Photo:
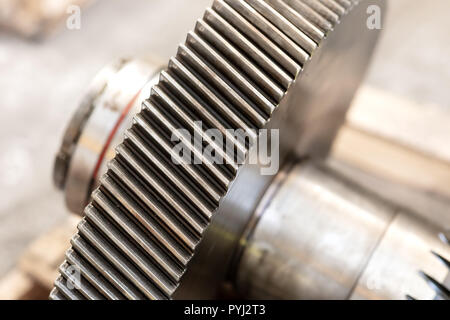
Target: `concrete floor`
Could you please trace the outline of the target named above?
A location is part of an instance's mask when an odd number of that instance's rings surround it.
[[[177,44],[183,40],[187,32],[211,0],[107,0],[100,0],[82,13],[82,30],[72,31],[63,29],[57,34],[41,42],[30,42],[0,31],[0,136],[0,242],[0,276],[13,266],[17,258],[30,241],[61,221],[67,215],[62,198],[52,186],[51,175],[54,155],[57,149],[65,126],[92,77],[106,64],[118,57],[153,54],[166,58],[173,54]],[[409,97],[421,103],[432,103],[450,111],[450,35],[450,20],[446,17],[450,9],[450,0],[423,1],[419,0],[390,0],[391,9],[384,23],[385,32],[367,80],[369,84]]]

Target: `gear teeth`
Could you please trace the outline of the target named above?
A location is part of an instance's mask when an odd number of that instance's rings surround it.
[[[230,43],[227,44],[228,50],[234,50],[237,52],[231,55],[231,59],[239,59],[233,63],[240,65],[241,61],[246,61],[244,55],[253,60],[255,64],[266,72],[266,73],[261,80],[270,84],[273,88],[274,93],[281,89],[277,86],[281,86],[285,90],[288,89],[294,78],[288,74],[281,67],[243,35],[228,22],[212,9],[207,9],[203,20],[213,28]],[[235,50],[231,44],[231,41],[236,46]],[[273,80],[265,79],[272,76]],[[273,81],[278,84],[274,86]],[[249,62],[247,62],[244,67],[246,67]],[[258,71],[257,67],[253,67]]]
[[[70,289],[70,286],[68,286],[66,281],[61,275],[54,283],[55,288],[59,291],[59,293],[63,295],[67,300],[84,300],[83,296],[79,291]]]
[[[125,297],[116,289],[98,272],[85,260],[80,256],[72,249],[69,249],[66,254],[66,261],[72,265],[77,267],[82,277],[88,281],[91,285],[95,287],[102,296],[108,299],[113,300],[123,300]]]
[[[63,301],[68,299],[56,288],[55,288],[50,292],[49,298],[50,300],[59,301]]]
[[[319,0],[322,4],[335,13],[340,17],[346,13],[346,11],[345,7],[344,7],[336,1],[334,0]]]
[[[124,230],[128,236],[132,239],[147,253],[149,257],[153,258],[170,277],[173,282],[179,281],[183,273],[182,268],[174,262],[170,256],[165,252],[150,238],[119,210],[114,202],[113,202],[101,192],[97,189],[92,196],[94,203],[101,207],[114,221],[118,225]],[[115,238],[121,238],[120,231],[111,226],[112,230],[114,230],[116,234]],[[122,241],[125,242],[124,246],[133,247],[133,244],[125,240]],[[108,222],[100,221],[100,224],[104,225],[103,227],[109,228]],[[158,273],[155,268],[151,268],[151,272]],[[102,220],[104,217],[97,217],[98,220]],[[138,257],[143,260],[145,260],[145,258]],[[103,229],[100,226],[99,229]]]
[[[243,76],[240,71],[234,67],[210,45],[208,44],[195,33],[191,31],[188,35],[186,43],[191,48],[202,56],[205,62],[208,61],[211,67],[214,66],[225,82],[236,91],[237,95],[241,97],[238,100],[247,114],[253,119],[258,120],[260,124],[264,124],[268,119],[275,108],[274,104],[265,97],[259,88],[254,85]],[[202,29],[198,22],[197,28]]]
[[[445,258],[441,255],[433,251],[432,250],[432,254],[437,258],[438,258],[438,260],[446,266],[449,270],[450,272],[450,262],[449,260]]]
[[[193,90],[207,103],[215,109],[220,116],[231,124],[228,128],[242,129],[251,139],[251,141],[255,141],[257,137],[251,126],[246,123],[240,113],[235,110],[226,100],[222,98],[205,83],[204,83],[185,66],[181,61],[176,58],[172,58],[169,63],[169,71],[170,71],[178,75],[187,83],[191,85]]]
[[[324,37],[324,32],[317,27],[298,12],[296,11],[282,0],[268,0],[269,4],[282,16],[283,16],[299,30],[303,30],[304,34],[312,40],[307,39],[307,44],[314,50],[317,45]],[[315,42],[313,44],[311,40]]]
[[[165,72],[162,72],[160,78],[160,86],[164,88],[175,102],[175,109],[180,109],[180,113],[187,113],[187,122],[191,130],[200,135],[210,146],[214,146],[214,151],[224,159],[228,170],[230,170],[233,175],[237,173],[238,165],[233,158],[228,155],[225,148],[216,142],[205,132],[201,131],[197,122],[200,121],[201,125],[205,127],[206,130],[211,129],[219,130],[222,135],[229,138],[234,148],[239,147],[242,153],[246,151],[245,147],[238,143],[236,139],[232,135],[228,135],[227,130],[220,121],[197,101],[197,100],[181,86],[177,82],[172,76]],[[187,100],[188,105],[185,104]]]
[[[74,250],[82,256],[85,260],[89,262],[96,271],[100,273],[119,291],[128,299],[133,300],[140,300],[145,299],[144,295],[128,280],[91,245],[81,237],[81,234],[76,234],[73,238],[71,242]],[[81,223],[86,223],[83,219]]]
[[[450,288],[445,284],[441,283],[431,276],[423,271],[419,271],[419,274],[436,293],[436,297],[443,300],[450,300]],[[438,253],[432,250],[431,254],[435,257],[450,271],[450,261]],[[439,237],[444,244],[449,245],[448,238],[444,233],[439,233]]]
[[[155,99],[159,99],[166,108],[165,109],[173,112],[174,117],[181,120],[181,123],[177,123],[177,126],[189,130],[191,134],[201,137],[204,142],[208,145],[213,147],[214,151],[222,157],[226,162],[226,164],[233,175],[237,174],[238,166],[234,161],[234,159],[229,158],[222,148],[208,135],[203,131],[203,128],[196,124],[195,118],[194,120],[191,115],[187,114],[181,106],[181,102],[176,101],[165,92],[160,86],[161,85],[156,85],[152,90],[153,96]]]
[[[130,130],[130,134],[134,128],[141,130],[146,134],[153,138],[153,142],[158,143],[161,148],[171,156],[172,159],[178,159],[178,154],[173,150],[173,146],[168,143],[161,135],[154,130],[150,124],[146,123],[145,119],[140,115],[135,116],[135,126]],[[183,167],[190,176],[192,180],[200,182],[208,181],[207,176],[208,174],[198,166],[194,169],[192,165],[185,164],[184,166],[182,161],[180,161]],[[218,193],[223,193],[224,187],[217,184],[210,179],[210,186],[206,187],[209,194],[212,194],[213,198],[216,199]],[[198,173],[194,170],[197,169],[202,171]],[[221,190],[216,192],[217,189]]]
[[[259,132],[270,120],[272,114],[319,44],[357,0],[215,0],[178,49],[176,56],[170,59],[168,68],[161,73],[159,84],[153,87],[149,99],[144,102],[141,112],[134,117],[132,127],[126,131],[124,142],[118,146],[116,156],[108,165],[108,172],[100,179],[101,185],[92,195],[92,200],[85,210],[85,217],[78,226],[78,234],[71,239],[72,248],[68,250],[50,298],[54,300],[77,299],[170,299],[177,288],[195,251],[222,198],[227,192],[250,148],[257,140]],[[184,163],[175,148],[175,137],[191,154],[191,160],[200,160],[200,165]],[[72,267],[79,269],[81,282],[79,289],[71,290],[66,281],[71,279]],[[208,128],[217,130],[228,139],[226,147],[215,142],[207,133]],[[217,164],[204,153],[206,147],[225,160],[223,164]],[[201,138],[205,142],[195,143],[178,131],[179,127]],[[230,144],[234,154],[227,153]],[[238,130],[232,134],[229,129]]]
[[[284,16],[273,8],[275,7],[279,7],[275,1],[271,2],[272,6],[266,2],[261,0],[246,0],[250,5],[269,21],[280,30],[283,30],[283,33],[291,39],[300,47],[310,56],[317,46],[317,44],[300,29],[293,25],[287,18],[292,15]],[[308,21],[305,31],[311,31],[311,25]],[[299,20],[294,19],[298,24]],[[288,14],[292,12],[287,11]]]
[[[79,234],[85,238],[109,260],[114,266],[118,270],[123,274],[149,299],[168,299],[161,290],[163,290],[167,293],[172,293],[175,288],[170,288],[168,284],[159,278],[158,282],[160,286],[159,288],[151,282],[146,280],[147,279],[141,271],[116,248],[114,244],[120,244],[122,249],[140,266],[144,266],[145,273],[149,274],[152,278],[156,278],[156,275],[152,273],[148,266],[145,266],[143,261],[140,261],[133,252],[129,252],[131,248],[114,236],[114,230],[109,232],[109,236],[113,236],[113,237],[110,241],[92,226],[85,218],[78,226]],[[93,205],[89,205],[85,210],[85,214],[88,215],[90,220],[99,220]],[[97,225],[101,222],[96,221]]]
[[[89,282],[83,280],[80,275],[80,280],[78,284],[79,285],[78,290],[86,299],[91,300],[104,300],[104,296],[97,291]],[[69,281],[74,284],[77,279],[73,276],[72,271],[72,267],[66,260],[59,268],[59,270],[66,282]]]
[[[170,182],[185,200],[195,206],[195,210],[200,212],[205,220],[210,220],[212,216],[213,205],[209,202],[208,198],[204,197],[201,193],[197,192],[190,186],[188,182],[171,170],[171,169],[167,164],[162,162],[154,152],[150,150],[142,139],[131,131],[126,133],[126,141],[133,144],[133,146],[142,152],[145,159],[146,164],[150,165],[159,171],[154,173],[157,175],[164,176],[167,180],[167,184]],[[125,153],[124,146],[120,146],[119,152]],[[216,199],[217,193],[213,193],[214,199]],[[202,224],[201,220],[199,223]]]
[[[128,172],[114,158],[109,165],[111,171],[117,179],[124,183],[125,187],[132,191],[136,198],[137,198],[144,202],[146,209],[155,214],[157,218],[169,232],[175,234],[190,251],[193,251],[199,240],[199,236],[194,236],[187,226],[183,224],[176,218],[177,216],[170,207],[158,201],[154,193],[146,190],[134,176],[128,174]],[[169,195],[169,200],[173,201],[174,199]],[[163,192],[167,195],[166,191]]]
[[[190,259],[190,251],[185,248],[166,230],[151,216],[136,202],[124,191],[115,182],[111,177],[105,175],[101,181],[102,185],[107,191],[119,204],[118,204],[124,212],[129,212],[131,216],[135,218],[136,224],[139,224],[143,229],[149,233],[151,237],[167,250],[173,258],[176,261],[181,265],[186,265]]]
[[[339,22],[339,18],[340,16],[323,4],[323,3],[316,0],[297,0],[302,2],[308,6],[319,14],[328,21],[334,25],[338,23]]]
[[[227,99],[228,103],[235,106],[239,113],[241,118],[248,124],[251,130],[263,127],[269,116],[264,116],[255,109],[243,96],[230,82],[226,80],[225,76],[216,71],[195,53],[185,45],[180,45],[178,53],[178,58],[189,66],[195,70],[195,72],[204,78],[209,79],[210,83],[219,94]],[[235,71],[231,70],[229,75],[238,81],[243,81]],[[216,55],[212,55],[208,57],[217,63],[224,62]],[[202,49],[207,54],[214,54],[205,47],[201,48],[201,44],[195,47]],[[191,37],[188,40],[191,45],[195,44],[195,36],[192,37],[193,33],[190,33]]]
[[[106,256],[106,251],[108,251],[109,258],[114,255],[117,261],[116,263],[136,280],[140,282],[143,280],[139,271],[143,273],[154,282],[158,289],[168,296],[172,294],[176,287],[168,277],[156,267],[154,262],[145,255],[129,240],[109,221],[104,217],[96,207],[89,205],[85,210],[86,220],[90,221],[79,229],[92,243],[96,243],[105,248],[103,252]],[[161,295],[154,286],[147,285],[144,288],[148,297],[155,299],[162,299]],[[162,260],[160,250],[154,250],[152,257],[158,262]],[[139,269],[135,268],[132,264],[127,261],[127,258],[136,265]],[[99,201],[98,197],[94,198],[94,205]],[[94,227],[104,234],[104,237],[94,229]],[[170,269],[171,273],[176,272],[172,269]],[[105,241],[107,238],[109,241]]]
[[[284,90],[282,89],[275,83],[259,68],[251,62],[210,26],[203,20],[198,20],[195,30],[197,34],[210,43],[212,47],[216,48],[216,51],[220,52],[233,62],[233,67],[237,69],[239,68],[243,70],[251,81],[260,87],[260,91],[264,91],[266,96],[276,103],[280,102],[284,95]],[[272,102],[267,101],[266,97],[256,97],[255,100],[263,100],[259,101],[265,108],[265,113],[271,114],[275,108]],[[239,80],[245,82],[247,88],[253,85],[248,82],[239,78]]]
[[[199,118],[203,122],[209,126],[209,128],[219,130],[222,135],[231,143],[233,148],[236,148],[238,152],[244,155],[247,150],[244,144],[243,144],[233,135],[226,129],[230,126],[223,123],[225,122],[219,118],[213,111],[200,102],[198,97],[196,98],[192,92],[188,92],[188,89],[184,88],[175,77],[163,70],[160,77],[160,85],[162,85],[175,96],[180,100],[182,104]],[[211,194],[215,203],[219,201],[220,197],[216,192],[215,194]],[[227,159],[228,162],[233,163],[234,159]]]
[[[308,21],[309,21],[318,28],[325,34],[333,29],[333,24],[313,9],[301,1],[297,0],[285,0],[281,2],[290,8],[295,11],[300,15],[304,17]]]
[[[200,160],[198,161],[205,165],[201,166],[207,171],[211,180],[217,180],[223,189],[228,189],[231,179],[216,165],[208,157],[204,156],[202,150],[196,146],[191,146],[191,138],[185,136],[180,132],[178,130],[177,124],[169,120],[170,118],[163,113],[163,108],[159,107],[154,101],[148,100],[143,103],[142,114],[147,113],[147,118],[157,119],[161,127],[165,130],[172,133],[173,137],[176,137],[186,148],[190,148],[195,158]],[[152,100],[157,99],[154,95]],[[141,122],[146,120],[141,118]]]
[[[440,283],[435,279],[429,275],[421,271],[420,270],[419,274],[430,286],[436,293],[439,297],[445,300],[450,300],[450,290]]]
[[[206,194],[203,198],[208,199],[213,204],[208,204],[208,201],[204,204],[197,203],[208,220],[211,215],[211,206],[218,203],[220,199],[220,191],[217,191],[217,187],[208,182],[208,180],[198,173],[192,167],[187,165],[183,167],[187,173],[175,170],[168,164],[167,159],[164,159],[160,156],[158,156],[157,151],[153,150],[144,139],[140,137],[139,133],[134,129],[127,131],[125,135],[127,144],[133,144],[133,148],[138,148],[145,158],[145,161],[154,165],[159,170],[160,174],[168,174],[171,181],[181,189],[187,189],[190,184],[197,182],[195,186],[199,195],[202,191]],[[186,174],[190,175],[192,180],[190,181],[186,178]],[[192,190],[191,193],[196,192]]]
[[[242,36],[247,38],[268,55],[271,59],[277,63],[288,72],[292,79],[295,79],[300,72],[302,64],[300,64],[291,57],[279,46],[274,44],[270,38],[268,37],[251,23],[251,22],[247,20],[231,6],[222,0],[216,0],[213,4],[213,10],[243,35]],[[242,7],[242,4],[237,3],[237,7]]]
[[[450,233],[448,230],[447,232],[443,232],[439,234],[439,237],[441,241],[445,244],[450,245]]]
[[[272,42],[280,47],[300,65],[302,66],[309,60],[310,56],[305,50],[290,38],[273,24],[248,3],[242,0],[224,0],[246,19],[268,37]],[[273,23],[280,25],[287,21],[283,18],[281,20],[277,20]]]

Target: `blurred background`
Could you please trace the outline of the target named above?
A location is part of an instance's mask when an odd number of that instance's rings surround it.
[[[140,56],[151,54],[167,60],[212,0],[108,0],[86,1],[34,0],[24,1],[0,0],[0,274],[0,278],[13,268],[23,252],[32,241],[64,221],[68,215],[61,193],[56,191],[52,182],[53,161],[67,123],[77,107],[91,80],[100,69],[117,58]],[[450,52],[449,21],[450,0],[389,0],[390,8],[386,17],[382,17],[384,32],[368,75],[349,115],[349,130],[341,136],[340,144],[335,147],[332,161],[342,170],[363,180],[359,171],[372,171],[375,177],[364,177],[365,183],[372,186],[394,182],[398,185],[389,189],[390,196],[402,200],[405,204],[442,218],[442,223],[448,227],[445,215],[450,203]],[[66,28],[67,8],[72,3],[81,5],[81,28],[76,30]],[[42,23],[38,3],[49,8]],[[26,25],[13,25],[27,19],[34,21]],[[359,144],[361,149],[352,148],[343,142]],[[410,167],[402,164],[409,160],[413,162]],[[364,133],[357,135],[351,135],[351,131]],[[26,9],[17,9],[22,4]]]

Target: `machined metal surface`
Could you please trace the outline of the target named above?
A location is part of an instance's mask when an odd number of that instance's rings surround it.
[[[158,80],[157,75],[163,67],[156,60],[146,59],[122,59],[102,69],[91,84],[88,92],[69,123],[65,133],[61,147],[56,157],[54,169],[54,182],[56,186],[64,191],[67,207],[73,212],[81,215],[90,198],[90,194],[99,184],[99,179],[106,171],[106,163],[115,156],[114,148],[123,140],[123,132],[131,126],[131,119],[140,109],[142,100],[148,96],[151,88]]]
[[[289,150],[294,147],[300,157],[306,154],[320,156],[326,155],[330,144],[333,140],[335,132],[342,122],[345,108],[339,108],[347,103],[349,90],[356,89],[356,79],[362,80],[363,70],[370,58],[370,52],[375,44],[378,34],[365,28],[367,3],[361,4],[353,9],[327,37],[316,50],[312,59],[307,62],[296,83],[291,87],[271,119],[267,128],[280,128],[280,165],[285,161]],[[179,289],[174,298],[190,298],[202,299],[213,298],[217,296],[221,283],[227,279],[234,252],[239,243],[241,235],[265,191],[274,179],[270,176],[261,176],[259,167],[255,165],[243,165],[231,189],[223,200],[213,221],[195,255]],[[343,73],[337,70],[337,66],[344,66],[351,71],[353,76],[344,80],[346,90],[337,88],[331,79],[342,77]],[[333,107],[331,100],[321,99],[329,93],[335,96],[334,104],[336,113],[326,113],[325,109]],[[354,43],[353,53],[347,52],[343,43]],[[354,25],[361,25],[360,34],[355,34]],[[309,80],[316,85],[315,89],[308,87]],[[283,107],[292,108],[289,112],[283,113]],[[335,89],[327,93],[323,92],[324,88]],[[385,2],[374,2],[383,8]],[[302,122],[302,117],[311,121]],[[311,114],[322,114],[316,118]],[[356,52],[364,52],[360,57]],[[298,93],[303,91],[303,97]],[[342,95],[338,99],[339,91]],[[352,63],[358,61],[357,65]]]
[[[179,127],[206,138],[204,129],[215,128],[226,135],[226,129],[240,129],[250,137],[250,143],[242,143],[238,137],[230,137],[234,148],[247,155],[260,129],[280,129],[280,163],[292,152],[301,155],[326,155],[330,145],[366,69],[379,32],[366,28],[366,6],[375,3],[383,8],[385,1],[344,1],[322,0],[307,1],[217,0],[207,11],[173,57],[138,114],[134,117],[132,126],[125,134],[125,140],[117,149],[117,155],[109,162],[108,171],[100,180],[100,186],[92,195],[92,201],[84,210],[85,217],[78,227],[79,232],[72,240],[72,247],[62,268],[73,266],[80,268],[83,283],[89,283],[75,290],[68,290],[64,283],[67,276],[64,271],[50,297],[71,299],[92,298],[97,294],[107,298],[164,299],[173,297],[184,275],[178,298],[188,292],[190,297],[207,298],[214,297],[225,277],[234,250],[246,223],[273,177],[261,176],[258,165],[239,165],[233,156],[221,165],[215,164],[201,154],[201,149],[191,146],[191,151],[203,161],[201,165],[175,165],[172,160],[174,144],[170,137]],[[209,141],[217,154],[225,151]],[[195,126],[197,120],[203,121],[203,127]],[[196,275],[199,271],[203,274],[201,281]],[[202,247],[197,248],[203,237]]]
[[[250,227],[248,234],[242,240],[243,251],[236,266],[234,280],[241,296],[252,299],[376,299],[401,300],[411,296],[417,299],[448,298],[444,281],[449,273],[448,259],[450,255],[450,248],[439,239],[439,226],[431,225],[415,215],[387,202],[346,179],[327,167],[306,162],[300,162],[284,175],[283,181],[277,190],[268,195],[269,199],[260,212],[258,222]]]

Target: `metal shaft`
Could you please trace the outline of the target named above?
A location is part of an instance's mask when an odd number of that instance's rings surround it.
[[[292,168],[276,192],[272,192],[263,199],[256,214],[259,218],[256,224],[252,224],[241,242],[243,246],[235,276],[236,286],[241,295],[251,299],[404,299],[408,296],[420,299],[446,298],[444,294],[428,284],[444,283],[449,270],[445,263],[450,257],[450,247],[439,240],[439,228],[424,221],[411,212],[403,210],[375,196],[324,166],[301,162]],[[430,279],[421,277],[418,270],[423,270]],[[440,259],[436,259],[432,252],[439,253]]]

